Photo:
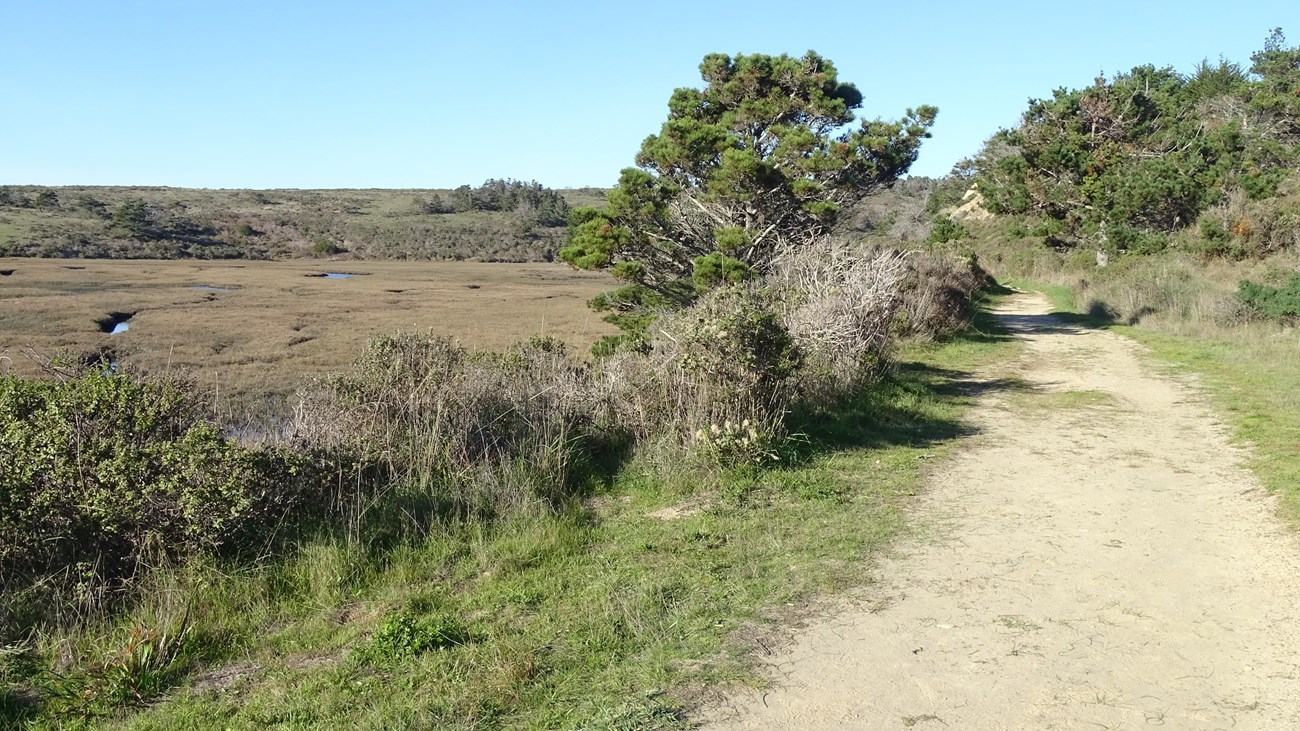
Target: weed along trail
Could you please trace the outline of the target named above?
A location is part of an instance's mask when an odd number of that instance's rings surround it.
[[[1300,540],[1276,517],[1273,502],[1241,464],[1244,457],[1191,388],[1161,375],[1144,362],[1140,346],[1117,335],[1078,327],[1052,318],[1042,297],[1025,295],[1000,308],[998,317],[1028,344],[1025,354],[1001,376],[1020,380],[1021,388],[982,395],[972,416],[980,430],[966,449],[936,471],[916,511],[917,534],[876,569],[879,581],[844,609],[797,632],[792,643],[769,656],[771,688],[742,692],[707,712],[705,729],[1122,729],[1160,726],[1179,729],[1300,729]]]

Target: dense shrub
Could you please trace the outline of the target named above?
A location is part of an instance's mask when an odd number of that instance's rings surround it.
[[[933,217],[930,233],[926,239],[927,244],[944,243],[969,237],[969,231],[960,222],[956,221],[945,215],[940,214]]]
[[[970,326],[976,311],[976,302],[980,293],[994,287],[996,283],[992,276],[982,268],[975,255],[960,257],[933,252],[915,254],[908,258],[907,272],[898,295],[900,303],[898,316],[893,323],[899,335],[921,339],[933,339],[959,332]]]
[[[77,589],[88,599],[138,574],[146,565],[199,553],[228,552],[256,544],[301,501],[300,460],[280,452],[251,450],[224,437],[218,427],[203,417],[207,410],[183,383],[89,371],[57,381],[37,381],[8,377],[0,380],[0,564],[0,593],[44,583],[50,590]]]
[[[810,249],[786,252],[778,260],[773,278],[781,292],[783,319],[805,357],[805,366],[798,375],[800,399],[830,404],[875,377],[886,359],[892,340],[889,326],[901,304],[902,285],[908,269],[908,255],[898,250],[883,248],[865,249],[829,238]]]
[[[1300,164],[1300,127],[1295,92],[1300,74],[1300,48],[1288,47],[1279,29],[1273,31],[1262,50],[1252,56],[1249,71],[1231,62],[1203,63],[1191,74],[1180,74],[1170,67],[1139,66],[1081,89],[1056,89],[1049,98],[1031,100],[1017,128],[997,133],[973,162],[988,209],[996,214],[1033,215],[1055,220],[1061,225],[1060,240],[1065,245],[1139,254],[1157,253],[1169,243],[1168,235],[1196,225],[1201,234],[1201,253],[1236,257],[1261,256],[1294,243],[1294,235],[1279,211],[1264,211],[1261,220],[1242,217],[1239,204],[1228,221],[1204,213],[1239,192],[1242,200],[1263,201],[1275,198]],[[1260,234],[1260,223],[1279,223]]]
[[[760,461],[770,445],[784,435],[782,423],[793,377],[803,363],[800,350],[780,319],[774,294],[756,287],[742,285],[712,291],[687,310],[664,314],[654,323],[646,352],[622,352],[598,363],[598,378],[615,413],[615,422],[643,442],[654,442],[683,454],[698,454],[722,463]],[[745,432],[732,447],[723,447],[718,437],[728,430],[735,432],[743,423]]]
[[[1300,275],[1295,275],[1286,283],[1278,287],[1274,287],[1243,280],[1238,287],[1238,298],[1256,312],[1271,319],[1282,320],[1300,318]]]
[[[346,250],[333,241],[327,238],[321,237],[316,240],[313,246],[314,253],[326,256],[332,256],[347,252]]]

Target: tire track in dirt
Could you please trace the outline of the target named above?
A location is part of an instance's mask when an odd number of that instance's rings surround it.
[[[852,606],[797,632],[793,643],[770,658],[771,690],[742,692],[704,714],[706,729],[1137,729],[1300,729],[1300,540],[1276,518],[1274,502],[1242,465],[1243,455],[1193,389],[1146,366],[1140,346],[1117,335],[1068,325],[1047,315],[1050,307],[1041,296],[1024,295],[998,310],[998,317],[1027,343],[1027,351],[1007,375],[1024,380],[1025,391],[984,394],[971,416],[982,432],[935,476],[917,511],[918,534],[876,569],[880,579]]]

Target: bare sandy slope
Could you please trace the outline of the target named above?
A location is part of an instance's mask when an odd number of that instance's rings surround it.
[[[920,511],[921,535],[878,568],[881,582],[846,609],[799,632],[790,646],[772,656],[773,689],[742,694],[709,711],[703,724],[710,729],[1109,729],[1160,727],[1179,729],[1300,729],[1300,541],[1275,518],[1273,502],[1241,465],[1243,454],[1227,443],[1224,430],[1191,389],[1144,366],[1140,346],[1118,336],[1066,326],[1048,317],[1044,299],[1023,295],[999,315],[1028,341],[1028,353],[1006,374],[1025,380],[1027,391],[985,395],[973,416],[983,433],[937,474]]]

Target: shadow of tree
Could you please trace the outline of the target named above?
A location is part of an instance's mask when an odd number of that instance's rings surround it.
[[[1047,314],[1002,314],[998,316],[1002,325],[1013,335],[1030,334],[1081,334],[1091,329],[1095,329],[1107,323],[1087,315],[1060,312]]]
[[[1030,391],[1032,386],[1016,378],[984,377],[969,371],[940,367],[918,362],[901,362],[883,379],[832,409],[791,415],[791,430],[806,435],[810,441],[806,457],[837,449],[871,448],[901,445],[924,448],[978,433],[978,428],[955,417],[941,402],[954,398],[969,399],[993,392]]]
[[[0,728],[25,728],[24,724],[32,719],[40,707],[39,697],[28,691],[12,688],[0,688]]]

